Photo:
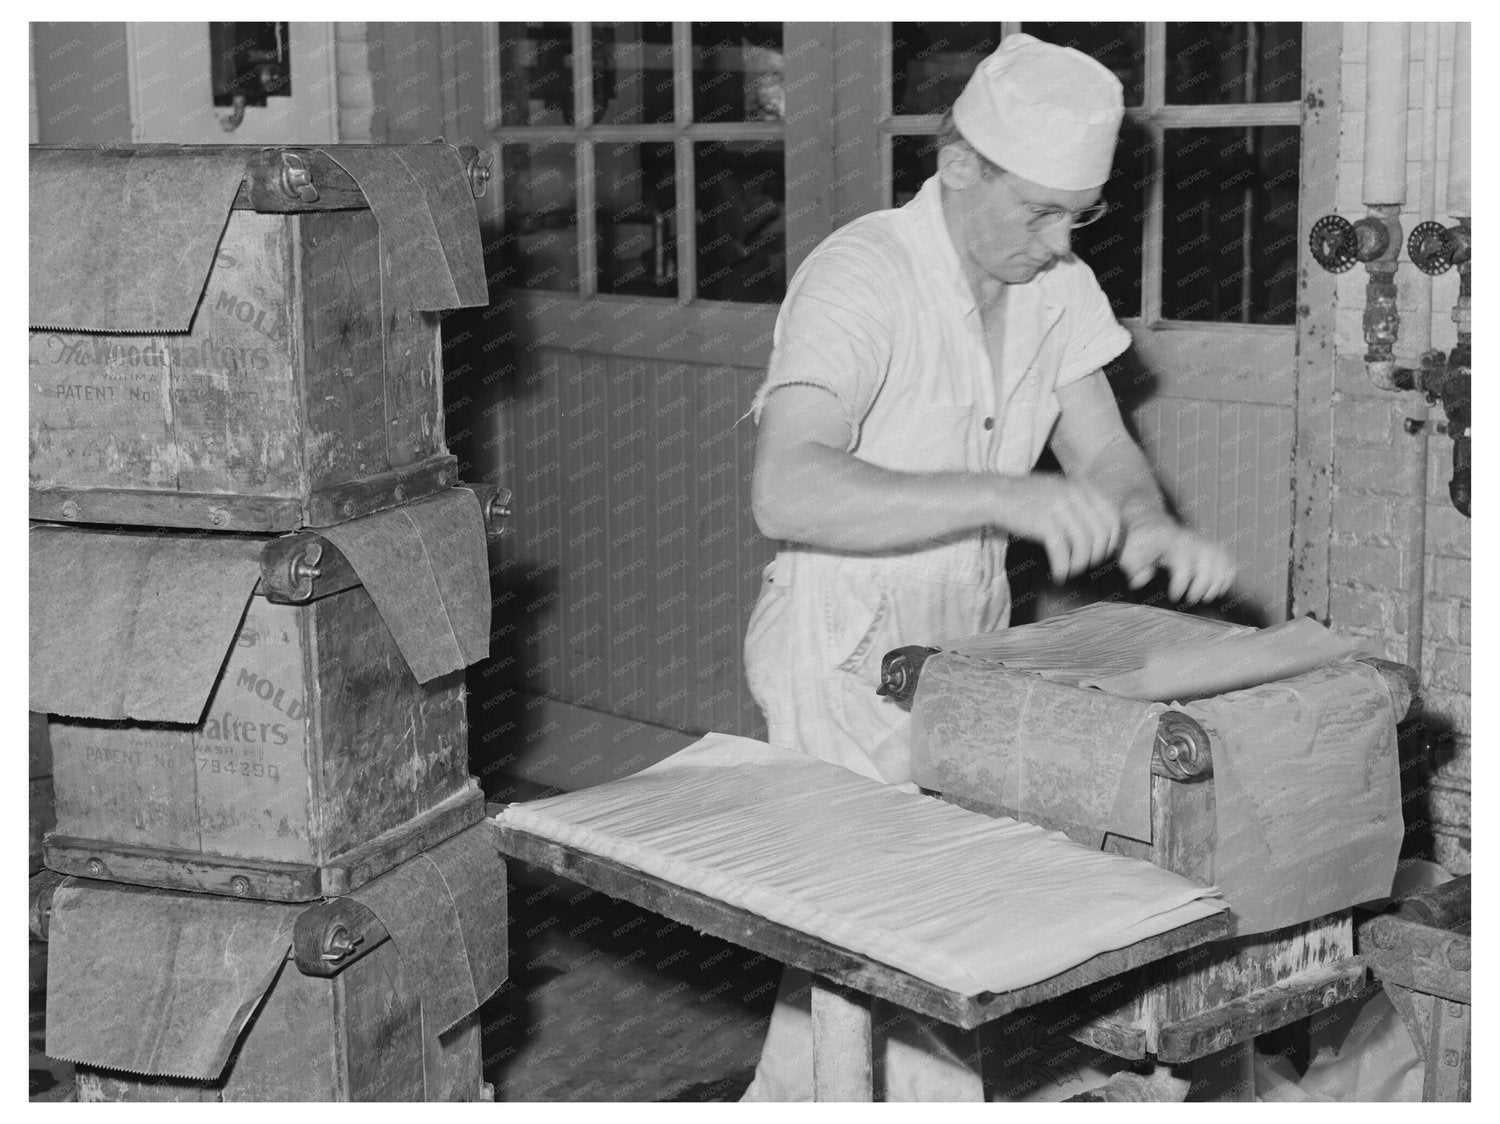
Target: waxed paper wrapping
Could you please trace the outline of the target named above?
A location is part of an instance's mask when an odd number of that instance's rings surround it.
[[[244,176],[248,152],[202,152],[187,148],[101,149],[33,148],[30,153],[29,202],[29,323],[33,328],[146,333],[189,331],[236,193]]]
[[[221,1073],[241,1033],[271,987],[289,954],[295,918],[306,907],[201,894],[174,893],[91,880],[67,879],[54,894],[48,941],[46,1053],[56,1059],[142,1074],[212,1080]]]
[[[1355,642],[1308,617],[1245,633],[1229,634],[1198,643],[1166,646],[1149,651],[1138,669],[1083,680],[1081,684],[1131,698],[1173,700],[1207,697],[1291,677],[1347,659],[1357,650]]]
[[[491,997],[507,977],[507,948],[505,870],[495,845],[492,828],[486,820],[471,827],[348,895],[368,907],[387,929],[400,957],[404,986],[420,997],[427,1026],[441,1035]]]
[[[385,277],[387,304],[429,311],[488,304],[488,291],[480,240],[476,206],[464,163],[456,149],[444,144],[393,146],[356,146],[324,148],[324,152],[350,174],[366,197],[379,226],[382,255],[396,264]]]
[[[936,644],[941,650],[983,659],[1066,685],[1097,688],[1122,697],[1167,702],[1214,695],[1296,675],[1349,658],[1356,651],[1356,642],[1307,617],[1260,629],[1200,618],[1177,611],[1122,602],[1100,602],[1033,623]]]
[[[425,682],[488,657],[489,649],[491,598],[485,525],[476,495],[467,489],[454,488],[427,499],[316,531],[343,552],[375,604],[418,682]]]
[[[33,527],[29,534],[30,709],[79,718],[198,723],[259,577],[260,540],[208,535],[86,531],[61,527]]]
[[[1048,681],[1032,673],[1012,670],[991,661],[941,653],[930,656],[922,668],[912,707],[912,778],[924,788],[966,797],[1011,810],[1027,821],[1062,831],[1085,846],[1100,847],[1105,832],[1151,842],[1151,757],[1162,704],[1142,702]]]
[[[1286,680],[1185,704],[1181,708],[1203,725],[1212,739],[1218,839],[1214,857],[1214,881],[1230,904],[1236,933],[1252,934],[1304,921],[1390,893],[1404,831],[1393,702],[1378,671],[1356,662],[1323,668]]]
[[[508,807],[497,819],[509,827],[597,854],[836,944],[963,995],[1016,990],[1075,967],[1097,954],[1129,945],[1223,911],[1216,891],[1141,861],[1086,848],[1034,825],[982,815],[923,795],[905,792],[840,767],[753,739],[714,733],[637,774],[584,790]]]
[[[1030,623],[934,644],[944,651],[992,661],[1015,670],[1031,671],[1043,678],[1073,686],[1088,685],[1088,681],[1139,669],[1154,652],[1175,651],[1258,631],[1252,628],[1201,618],[1173,610],[1124,602],[1099,602]],[[929,638],[911,638],[911,642],[929,642]]]

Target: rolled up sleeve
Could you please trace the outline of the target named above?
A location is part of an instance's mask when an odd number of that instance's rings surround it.
[[[1117,320],[1091,269],[1083,262],[1073,262],[1069,267],[1068,288],[1064,301],[1067,341],[1055,386],[1063,387],[1101,368],[1124,352],[1131,344],[1130,334]]]
[[[828,390],[837,401],[840,414],[851,427],[851,448],[857,443],[861,424],[879,391],[891,362],[893,317],[878,277],[869,271],[876,266],[857,254],[824,254],[808,261],[798,276],[778,315],[768,375],[755,396],[751,411],[758,424],[767,395],[783,385],[809,385]]]

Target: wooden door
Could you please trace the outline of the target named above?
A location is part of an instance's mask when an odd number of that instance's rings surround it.
[[[740,667],[744,626],[774,545],[761,537],[749,510],[749,476],[755,429],[746,416],[769,357],[772,329],[787,277],[828,229],[827,24],[633,23],[483,24],[483,83],[462,88],[487,99],[486,132],[497,163],[483,218],[490,250],[492,307],[471,324],[480,347],[465,345],[483,381],[465,418],[484,474],[515,490],[514,517],[495,576],[499,595],[493,683],[687,731],[764,732]],[[500,726],[532,730],[529,715],[508,696]]]

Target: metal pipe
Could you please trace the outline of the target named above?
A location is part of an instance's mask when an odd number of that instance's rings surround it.
[[[1457,343],[1450,357],[1444,405],[1449,418],[1449,433],[1454,442],[1454,475],[1450,483],[1450,496],[1456,508],[1467,517],[1471,513],[1471,424],[1470,399],[1472,321],[1471,316],[1471,242],[1470,223],[1472,216],[1471,185],[1471,24],[1459,21],[1455,26],[1448,204],[1448,213],[1460,221],[1449,233],[1458,238],[1454,260],[1459,269],[1460,292],[1451,316],[1457,328]]]
[[[1372,22],[1367,27],[1367,75],[1365,109],[1363,200],[1368,206],[1399,205],[1406,203],[1408,78],[1410,51],[1410,24],[1403,22]]]
[[[1471,25],[1467,22],[1458,22],[1455,27],[1447,212],[1455,218],[1472,218],[1471,187]]]
[[[1396,259],[1403,240],[1399,213],[1406,200],[1408,87],[1410,63],[1410,24],[1372,21],[1367,25],[1365,123],[1362,197],[1370,212],[1358,225],[1366,236],[1385,243],[1377,256],[1362,255],[1368,275],[1363,323],[1367,349],[1365,358],[1373,383],[1384,389],[1396,388],[1394,349],[1400,326],[1395,281]]]
[[[1411,531],[1404,558],[1403,581],[1407,637],[1405,663],[1415,670],[1419,685],[1424,664],[1426,528],[1430,418],[1426,399],[1419,397],[1411,408],[1412,440],[1409,467],[1409,519]],[[1418,209],[1419,222],[1433,220],[1436,213],[1437,112],[1439,57],[1439,24],[1430,22],[1425,25],[1423,70],[1422,135],[1422,164]],[[1418,270],[1417,295],[1418,312],[1413,325],[1415,353],[1419,357],[1431,347],[1433,304],[1433,277]]]

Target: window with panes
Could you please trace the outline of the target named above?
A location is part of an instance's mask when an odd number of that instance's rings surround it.
[[[1111,209],[1102,220],[1074,233],[1073,249],[1092,266],[1117,315],[1155,326],[1177,321],[1291,325],[1295,322],[1298,182],[1301,110],[1301,25],[1297,23],[994,23],[898,23],[887,26],[889,79],[877,114],[883,177],[891,206],[904,204],[936,168],[935,132],[977,63],[994,50],[1003,35],[1017,30],[1086,52],[1114,71],[1124,86],[1125,115],[1110,177],[1102,192]]]
[[[490,132],[501,148],[497,178],[504,221],[501,251],[504,286],[577,295],[773,303],[784,296],[786,281],[785,87],[782,79],[783,31],[780,23],[557,23],[499,23],[495,43]]]

